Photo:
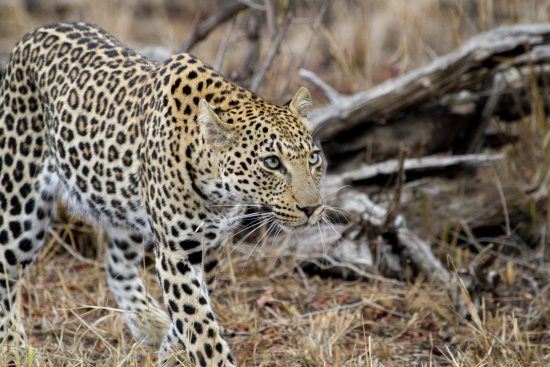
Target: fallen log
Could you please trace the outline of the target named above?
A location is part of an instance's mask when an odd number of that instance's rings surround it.
[[[352,95],[342,95],[309,71],[301,70],[300,75],[324,91],[330,104],[312,111],[310,119],[332,165],[336,166],[366,150],[375,161],[395,156],[399,148],[395,141],[415,152],[424,154],[452,150],[472,153],[471,140],[479,134],[480,120],[496,116],[508,121],[530,113],[531,91],[533,78],[540,82],[543,98],[549,98],[548,85],[544,80],[550,78],[550,24],[528,24],[499,28],[476,36],[455,51],[436,59],[427,65],[385,82],[369,90]],[[493,104],[490,109],[485,108],[487,104]]]

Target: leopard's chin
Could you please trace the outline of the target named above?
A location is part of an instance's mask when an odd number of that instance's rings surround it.
[[[302,232],[306,230],[308,228],[316,224],[310,224],[307,220],[300,223],[292,222],[287,222],[279,220],[277,220],[277,223],[285,232],[290,233]]]

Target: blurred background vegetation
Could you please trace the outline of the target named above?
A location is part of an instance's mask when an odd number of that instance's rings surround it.
[[[351,243],[366,245],[372,258],[368,274],[325,273],[322,266],[286,250],[287,243],[303,241],[292,237],[277,240],[276,246],[245,247],[231,253],[219,276],[220,287],[214,294],[214,306],[242,366],[533,366],[550,366],[550,256],[549,252],[550,122],[548,115],[550,82],[529,85],[530,110],[513,124],[493,118],[491,128],[513,139],[493,144],[487,138],[479,151],[502,154],[504,159],[494,166],[438,172],[433,175],[410,175],[400,187],[401,211],[413,231],[431,243],[434,253],[449,272],[463,276],[464,283],[453,296],[446,285],[431,281],[410,262],[410,254],[385,230],[360,221],[364,227]],[[302,84],[310,88],[316,107],[330,102],[323,91],[299,77],[300,68],[310,70],[343,95],[358,93],[424,66],[464,44],[468,39],[496,27],[524,23],[550,23],[550,0],[186,0],[0,0],[0,65],[4,64],[16,42],[26,33],[43,24],[62,21],[83,21],[97,24],[134,49],[160,61],[179,51],[189,51],[221,71],[224,75],[276,103],[285,103]],[[23,285],[23,307],[34,350],[28,357],[44,366],[139,366],[155,364],[155,353],[131,339],[107,290],[103,274],[104,234],[62,212],[42,257]],[[396,174],[363,183],[360,189],[378,203],[391,204],[399,186]],[[236,3],[240,9],[216,26],[202,39],[193,39],[201,25],[228,11]],[[349,162],[374,164],[390,157],[367,151]],[[145,264],[152,293],[158,294],[153,268],[149,261]],[[342,160],[329,174],[339,174],[354,167]],[[385,143],[400,151],[399,131]],[[408,155],[421,158],[427,150],[416,147]],[[356,236],[343,220],[336,229]],[[466,315],[457,310],[457,297],[466,305]],[[483,210],[487,203],[497,204],[497,212]],[[397,271],[386,263],[397,256]],[[443,152],[455,154],[451,147]]]
[[[342,93],[351,93],[366,89],[384,80],[411,70],[457,47],[473,35],[499,26],[525,22],[529,23],[546,22],[550,16],[550,3],[545,0],[340,0],[298,0],[275,62],[258,92],[269,99],[284,101],[303,83],[296,72],[300,67],[312,70]],[[0,53],[7,54],[25,33],[41,25],[62,21],[83,21],[97,24],[134,49],[160,47],[170,53],[178,52],[197,24],[224,6],[224,0],[94,0],[0,0]],[[243,4],[259,4],[216,29],[191,51],[199,58],[216,67],[230,78],[246,73],[245,66],[248,47],[247,39],[255,25],[251,14],[263,7],[262,1],[248,0]],[[265,58],[270,48],[270,41],[279,30],[280,24],[270,24],[263,18],[258,36],[266,39],[261,45],[256,66]],[[283,22],[285,1],[276,1],[274,23]],[[321,105],[324,101],[320,94],[314,101]]]

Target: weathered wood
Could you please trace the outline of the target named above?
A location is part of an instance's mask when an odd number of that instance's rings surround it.
[[[407,248],[413,262],[430,280],[446,283],[450,281],[451,277],[450,273],[432,253],[430,243],[419,238],[414,232],[407,228],[404,218],[400,215],[396,215],[390,225],[385,229],[388,210],[370,200],[366,194],[349,187],[340,193],[335,200],[346,213],[351,222],[346,225],[322,225],[318,229],[313,228],[296,241],[297,246],[292,248],[292,254],[302,261],[313,264],[321,268],[327,268],[344,276],[351,275],[382,280],[372,254],[373,241],[364,232],[365,224],[393,233],[398,239],[401,245]],[[402,270],[398,261],[389,258],[393,272]],[[383,248],[387,246],[380,237],[380,244]]]
[[[407,228],[404,218],[400,215],[396,215],[388,230],[395,232],[400,243],[408,249],[412,260],[422,271],[429,279],[445,283],[450,281],[451,277],[449,272],[433,254],[431,250],[430,243],[421,239],[412,231]],[[340,207],[348,212],[352,215],[357,215],[364,221],[369,223],[374,226],[382,226],[385,222],[388,210],[370,200],[369,196],[359,191],[348,187],[339,197],[339,201]]]
[[[469,155],[441,156],[432,156],[406,159],[403,164],[405,172],[411,171],[436,170],[461,165],[479,165],[497,161],[503,158],[501,154],[471,154]],[[327,175],[325,182],[326,189],[329,191],[343,185],[352,183],[355,181],[363,181],[375,178],[379,176],[389,176],[397,173],[399,169],[399,164],[398,160],[388,160],[388,161],[372,164],[362,163],[350,169],[338,173],[334,173]]]
[[[339,96],[338,101],[339,105],[329,105],[312,111],[310,119],[322,138],[333,135],[341,131],[352,127],[376,116],[380,118],[387,118],[393,113],[412,105],[420,105],[432,98],[470,87],[473,82],[479,82],[481,77],[486,77],[494,70],[502,71],[499,65],[515,57],[514,65],[536,60],[548,61],[548,53],[537,51],[538,57],[534,54],[526,55],[527,50],[546,45],[550,40],[550,24],[531,24],[503,27],[481,34],[473,38],[457,50],[438,58],[431,63],[401,76],[387,81],[367,91],[348,96]],[[463,76],[474,72],[476,79]]]
[[[497,115],[504,119],[515,118],[530,112],[532,72],[541,83],[541,88],[547,91],[549,87],[541,81],[550,77],[550,24],[530,24],[499,28],[476,36],[455,51],[438,58],[429,64],[367,90],[353,95],[341,95],[308,70],[301,70],[301,76],[323,89],[330,103],[311,112],[310,119],[333,167],[357,157],[357,153],[368,151],[376,159],[386,159],[399,153],[396,141],[415,152],[430,154],[451,149],[457,151],[474,152],[479,150],[479,137],[490,118]],[[546,99],[550,93],[541,93]]]

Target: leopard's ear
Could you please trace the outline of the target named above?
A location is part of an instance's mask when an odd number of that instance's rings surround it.
[[[309,113],[311,110],[312,102],[311,95],[307,88],[303,87],[300,87],[293,97],[289,104],[289,108],[293,114],[304,119],[308,117]]]
[[[202,99],[199,102],[199,113],[197,119],[201,127],[201,131],[203,132],[208,143],[217,148],[226,148],[232,144],[234,133],[231,125],[223,122],[214,110],[214,109],[206,100]]]

